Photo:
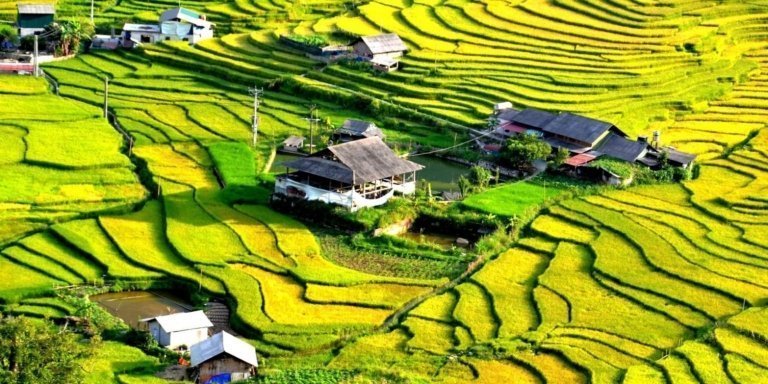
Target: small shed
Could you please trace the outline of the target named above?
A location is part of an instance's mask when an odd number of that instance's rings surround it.
[[[293,135],[283,141],[283,150],[290,152],[297,152],[304,147],[305,138]]]
[[[258,367],[258,361],[255,348],[247,343],[226,332],[223,331],[191,347],[191,366],[197,370],[197,383],[228,383],[234,381],[245,380],[255,375]]]
[[[17,8],[18,10],[17,22],[19,30],[19,36],[22,37],[32,35],[36,32],[42,32],[46,26],[50,24],[54,21],[55,13],[55,8],[54,4],[18,4]]]
[[[508,110],[514,109],[513,105],[511,102],[507,101],[508,102],[501,102],[494,104],[494,113],[497,114],[503,111]]]
[[[384,140],[384,134],[379,127],[369,121],[351,119],[347,119],[342,126],[331,135],[331,141],[335,143],[345,143],[370,137],[377,137]]]
[[[379,57],[373,59],[370,61],[372,68],[378,71],[383,72],[389,72],[397,70],[399,66],[399,61],[396,60],[389,57]]]
[[[364,36],[355,41],[352,45],[354,52],[358,57],[371,60],[382,58],[387,58],[394,59],[402,56],[408,48],[397,34],[390,33],[371,36]]]
[[[202,311],[197,311],[193,312],[180,313],[139,320],[140,322],[145,323],[149,332],[156,341],[162,346],[172,349],[177,349],[182,346],[190,346],[207,339],[209,335],[209,329],[213,327],[212,323]]]
[[[346,119],[341,128],[337,129],[331,136],[331,141],[335,143],[342,143],[372,137],[378,137],[383,140],[385,139],[384,133],[374,123],[355,119]]]
[[[668,159],[669,164],[686,169],[694,162],[697,156],[694,154],[683,152],[671,147],[665,147],[662,151],[667,153]]]

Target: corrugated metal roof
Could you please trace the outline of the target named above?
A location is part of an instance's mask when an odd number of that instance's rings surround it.
[[[346,134],[346,135],[364,137],[371,137],[375,136],[379,137],[383,139],[384,135],[382,131],[373,123],[370,122],[352,119],[346,119],[341,128],[337,130],[337,133]]]
[[[557,117],[557,116],[551,113],[536,109],[530,108],[519,112],[509,119],[518,124],[539,129],[543,129],[546,125]]]
[[[341,163],[318,157],[305,157],[283,163],[286,167],[316,176],[348,184],[353,184],[353,173],[350,168]]]
[[[178,19],[200,27],[209,27],[213,25],[213,23],[203,19],[204,16],[194,11],[181,7],[177,7],[166,11],[161,14],[160,18],[160,22],[170,21],[171,20]]]
[[[293,135],[287,138],[283,141],[283,145],[292,146],[298,146],[302,145],[306,138]]]
[[[583,154],[579,154],[567,159],[565,162],[565,164],[576,167],[578,167],[586,164],[599,157],[593,154],[585,153]]]
[[[689,164],[695,160],[697,156],[693,154],[683,152],[671,147],[666,147],[662,149],[662,150],[667,152],[668,158],[671,161],[684,165]]]
[[[360,39],[366,44],[373,54],[377,54],[406,51],[408,48],[398,35],[394,33],[387,34],[383,34],[372,36],[365,36]]]
[[[542,129],[548,133],[558,135],[581,142],[593,144],[597,140],[604,134],[613,127],[613,124],[606,122],[565,112],[559,115],[548,123]]]
[[[18,4],[17,8],[19,14],[55,14],[55,6],[52,4]]]
[[[214,327],[213,325],[204,313],[203,311],[196,311],[192,312],[180,313],[139,320],[143,322],[157,321],[165,332],[169,333],[193,329]]]
[[[649,144],[642,142],[629,140],[614,133],[610,133],[608,136],[596,150],[608,156],[629,162],[634,162],[645,155]]]
[[[191,366],[195,367],[215,357],[225,353],[255,367],[258,367],[258,359],[254,347],[247,343],[226,332],[222,331],[208,339],[191,346]]]

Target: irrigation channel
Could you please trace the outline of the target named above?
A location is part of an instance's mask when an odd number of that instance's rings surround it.
[[[409,159],[426,167],[423,170],[418,172],[417,177],[420,182],[423,180],[431,184],[433,193],[437,193],[445,191],[458,191],[458,180],[460,176],[465,175],[469,172],[468,167],[446,160],[432,156],[421,156]],[[278,153],[275,158],[270,171],[273,173],[283,173],[287,170],[282,164],[297,158],[296,155],[282,153]]]

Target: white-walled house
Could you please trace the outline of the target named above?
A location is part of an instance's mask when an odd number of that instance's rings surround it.
[[[126,23],[123,28],[123,47],[131,47],[135,44],[150,44],[162,41],[184,41],[194,44],[207,39],[213,38],[213,30],[214,24],[206,20],[206,16],[191,10],[182,7],[178,7],[166,11],[162,13],[159,19],[159,24],[140,24]]]
[[[246,342],[226,332],[222,331],[203,341],[190,347],[191,365],[195,370],[195,375],[198,383],[217,382],[225,382],[246,380],[255,375],[259,364],[255,348]]]
[[[172,349],[176,349],[183,345],[189,347],[209,338],[209,329],[214,326],[202,311],[196,311],[194,312],[180,313],[139,320],[146,325],[148,331],[155,340],[162,346]]]
[[[275,195],[290,198],[319,201],[343,206],[355,211],[361,208],[385,204],[396,193],[407,195],[416,192],[416,172],[424,168],[421,165],[398,157],[379,137],[374,136],[331,146],[314,154],[284,163],[286,167],[293,170],[277,177],[275,185]]]

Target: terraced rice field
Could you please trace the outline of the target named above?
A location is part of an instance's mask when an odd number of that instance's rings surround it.
[[[620,0],[472,2],[462,0],[409,2],[377,0],[347,8],[339,3],[234,0],[184,3],[204,11],[222,25],[220,37],[194,47],[162,43],[136,52],[94,53],[46,66],[46,71],[60,82],[62,98],[51,95],[42,81],[2,77],[0,124],[0,267],[15,279],[0,283],[0,296],[7,312],[40,317],[62,317],[73,310],[50,294],[54,287],[110,278],[126,281],[173,281],[229,300],[234,327],[253,342],[272,367],[350,370],[374,377],[409,378],[435,382],[615,383],[759,383],[768,378],[768,277],[768,133],[765,129],[768,83],[767,2],[673,0],[662,2]],[[435,118],[466,126],[481,126],[494,102],[510,100],[519,106],[576,112],[612,121],[632,135],[661,129],[663,142],[700,155],[701,177],[683,184],[634,187],[563,200],[546,208],[523,232],[523,239],[453,286],[446,281],[374,275],[330,263],[312,233],[301,223],[269,209],[258,199],[246,204],[230,204],[216,174],[215,144],[250,141],[250,100],[245,87],[272,84],[261,110],[263,135],[248,161],[262,171],[274,146],[286,135],[306,131],[306,105],[313,102],[337,125],[346,117],[370,118],[370,101],[416,110],[408,113],[384,111],[377,117],[392,139],[447,147],[453,139],[435,127]],[[370,34],[381,31],[399,32],[411,49],[400,72],[378,77],[346,66],[321,67],[276,41],[280,32]],[[172,3],[125,0],[118,5],[101,1],[100,24],[125,19],[150,20]],[[110,78],[110,108],[134,141],[129,159],[123,138],[100,118],[104,75]],[[61,0],[62,14],[82,14],[84,6]],[[141,380],[141,376],[117,373],[115,381]],[[107,370],[94,368],[94,383]],[[142,360],[125,349],[128,361]],[[269,187],[255,183],[254,192]]]

